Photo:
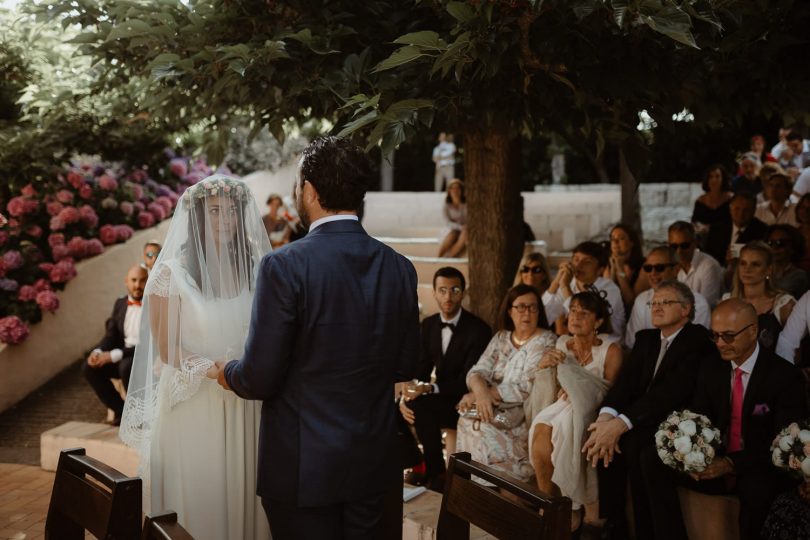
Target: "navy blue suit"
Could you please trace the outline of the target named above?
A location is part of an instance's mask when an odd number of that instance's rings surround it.
[[[301,508],[338,508],[356,503],[377,512],[375,504],[369,505],[402,481],[397,455],[396,407],[393,398],[393,383],[413,378],[419,354],[419,328],[415,271],[410,261],[368,235],[357,221],[340,220],[322,224],[305,237],[265,256],[259,269],[250,327],[243,359],[227,364],[224,375],[235,392],[243,398],[263,400],[259,454],[257,491],[265,503],[274,537],[368,537],[358,533],[364,526],[345,522],[350,511],[344,511],[344,531],[327,530],[336,524],[327,520],[319,532],[311,515],[288,527],[279,525],[285,519],[272,505],[292,513]],[[305,528],[296,530],[302,520]]]

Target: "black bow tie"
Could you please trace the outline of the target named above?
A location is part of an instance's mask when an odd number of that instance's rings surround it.
[[[448,322],[442,322],[441,325],[443,330],[445,327],[450,329],[452,333],[455,329],[455,324]]]

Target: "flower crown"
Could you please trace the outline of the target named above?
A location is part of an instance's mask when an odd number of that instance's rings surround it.
[[[214,178],[206,179],[190,187],[184,192],[183,196],[186,201],[190,202],[194,199],[200,199],[212,196],[223,195],[243,201],[247,200],[249,192],[248,188],[241,182],[224,176]]]

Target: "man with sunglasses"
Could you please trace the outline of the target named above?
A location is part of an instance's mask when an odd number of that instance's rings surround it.
[[[421,327],[421,344],[417,380],[423,382],[401,383],[400,413],[408,423],[413,424],[424,451],[427,484],[432,490],[441,491],[444,483],[445,464],[442,452],[442,429],[456,429],[458,418],[456,405],[467,392],[466,376],[485,350],[492,335],[491,330],[485,322],[461,306],[465,291],[465,278],[457,268],[444,267],[437,270],[433,279],[434,296],[440,312],[423,320]],[[435,383],[429,383],[435,369]]]
[[[631,350],[635,342],[637,331],[654,328],[652,320],[651,307],[653,296],[663,282],[676,281],[678,270],[677,259],[673,250],[665,245],[651,250],[642,266],[642,270],[648,278],[651,288],[640,293],[635,299],[625,337],[625,346]],[[700,293],[692,291],[694,296],[694,322],[703,326],[708,329],[710,325],[710,309],[706,300]]]
[[[653,294],[650,307],[654,329],[638,331],[635,344],[616,381],[605,397],[597,420],[588,428],[590,435],[582,450],[591,464],[598,469],[600,515],[608,520],[608,538],[628,538],[625,522],[626,485],[629,481],[637,539],[654,539],[651,499],[657,497],[657,490],[646,482],[649,475],[661,474],[657,465],[646,467],[640,459],[645,452],[656,453],[654,434],[662,420],[673,411],[685,409],[692,399],[698,368],[705,361],[718,361],[716,347],[712,344],[707,329],[691,323],[695,303],[693,293],[685,284],[676,281],[662,282]]]
[[[778,432],[792,422],[805,418],[807,410],[801,376],[794,366],[758,345],[759,332],[756,312],[750,304],[738,298],[731,298],[720,303],[711,316],[712,337],[722,360],[715,358],[702,360],[697,376],[697,383],[691,409],[707,416],[722,435],[722,448],[704,471],[690,475],[691,479],[679,479],[687,488],[710,494],[736,494],[740,500],[740,533],[743,540],[758,538],[772,501],[780,493],[788,490],[797,483],[772,464],[770,447]],[[652,501],[656,539],[687,539],[683,523],[673,474],[668,481],[660,476],[653,485],[657,495]],[[658,456],[646,455],[645,461],[653,463]]]
[[[143,258],[144,262],[142,266],[148,271],[152,271],[151,270],[155,263],[158,255],[162,248],[161,244],[156,241],[152,240],[144,244],[143,251]]]
[[[719,300],[723,291],[723,270],[719,263],[711,256],[697,249],[695,230],[691,223],[683,221],[677,221],[668,228],[668,244],[675,251],[679,264],[677,279],[687,285],[691,290],[704,296],[710,307],[715,305]]]

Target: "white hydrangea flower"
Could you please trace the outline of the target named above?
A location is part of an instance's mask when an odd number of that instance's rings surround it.
[[[684,465],[686,470],[694,471],[699,472],[705,468],[706,464],[705,457],[702,452],[697,451],[695,452],[690,452],[684,456]]]
[[[804,444],[810,442],[810,430],[804,429],[799,432],[799,440]]]
[[[701,430],[701,434],[703,438],[703,440],[707,443],[711,443],[713,439],[714,441],[715,435],[714,430],[705,427]]]
[[[779,447],[781,450],[786,452],[791,450],[792,444],[793,446],[794,439],[788,435],[784,435],[786,436],[781,437],[779,441]]]
[[[675,439],[674,444],[675,449],[680,453],[685,455],[691,451],[692,447],[692,442],[690,436],[683,436]]]

